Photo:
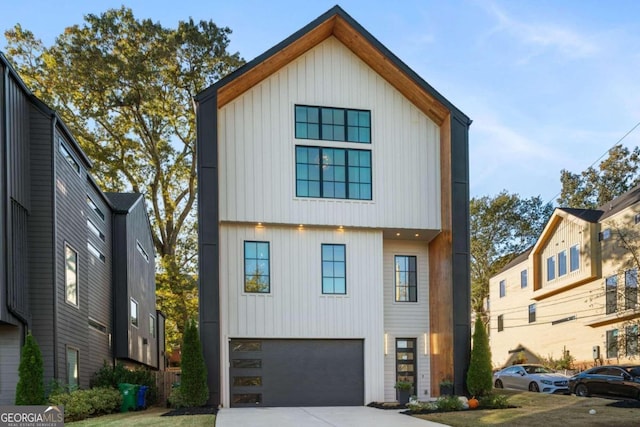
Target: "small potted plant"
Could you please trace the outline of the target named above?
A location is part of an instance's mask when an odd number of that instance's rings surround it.
[[[413,384],[411,382],[403,381],[397,381],[394,387],[397,391],[397,395],[398,401],[401,405],[406,405],[409,401],[409,399],[412,393]]]
[[[443,396],[452,396],[453,394],[454,389],[454,385],[452,381],[448,379],[444,379],[439,382],[440,395]]]

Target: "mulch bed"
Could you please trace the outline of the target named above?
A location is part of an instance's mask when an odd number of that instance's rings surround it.
[[[397,402],[372,402],[366,405],[369,407],[371,407],[379,409],[390,410],[407,409],[406,405],[397,403]]]
[[[203,407],[191,407],[175,409],[161,415],[164,416],[174,416],[195,415],[207,415],[211,414],[215,415],[218,411],[218,408],[211,406],[205,406]]]

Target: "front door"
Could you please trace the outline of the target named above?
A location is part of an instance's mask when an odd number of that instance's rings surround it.
[[[403,381],[413,383],[413,390],[410,394],[416,394],[417,386],[416,381],[417,377],[416,358],[416,338],[396,338],[396,381]]]

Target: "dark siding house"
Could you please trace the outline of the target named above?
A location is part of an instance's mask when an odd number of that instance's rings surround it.
[[[0,226],[0,404],[11,404],[14,400],[20,351],[28,331],[35,336],[43,355],[45,384],[54,379],[60,383],[87,388],[92,375],[106,362],[112,364],[120,360],[131,366],[146,366],[153,369],[164,369],[164,316],[156,311],[154,252],[143,196],[138,194],[103,193],[90,174],[92,165],[58,115],[29,91],[4,56],[0,54]],[[131,316],[129,298],[138,301],[139,328],[129,328]],[[148,259],[142,259],[136,245],[143,247]]]

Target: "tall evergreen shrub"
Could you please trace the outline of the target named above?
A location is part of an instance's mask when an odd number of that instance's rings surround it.
[[[190,320],[186,326],[183,338],[181,369],[181,379],[180,392],[185,406],[203,406],[207,401],[209,396],[209,392],[207,384],[207,373],[200,340],[197,327],[194,320]]]
[[[41,352],[35,339],[29,332],[22,350],[19,367],[19,380],[16,389],[15,405],[45,405],[45,396],[43,374],[43,361]]]
[[[473,344],[469,368],[467,375],[467,389],[471,395],[479,396],[483,396],[490,393],[492,389],[492,372],[491,355],[487,333],[484,325],[479,315],[475,323],[473,338]]]

